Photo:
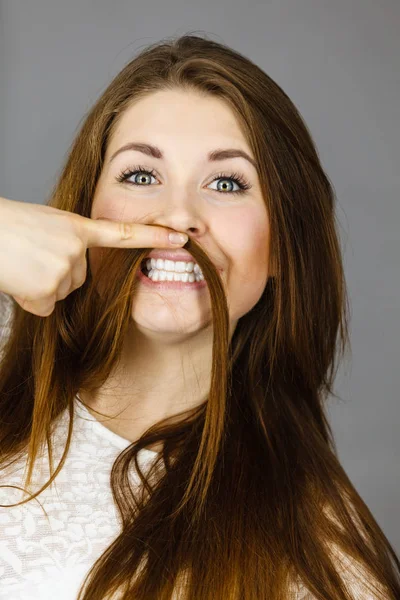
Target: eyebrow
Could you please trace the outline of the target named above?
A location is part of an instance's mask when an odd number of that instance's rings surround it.
[[[157,147],[146,143],[132,142],[123,146],[113,153],[109,162],[111,163],[116,156],[122,152],[135,150],[157,159],[163,159],[165,154]],[[211,152],[207,155],[208,161],[213,162],[219,161],[232,158],[240,157],[245,159],[253,165],[257,170],[257,162],[247,154],[244,150],[232,148],[227,149],[217,149]]]

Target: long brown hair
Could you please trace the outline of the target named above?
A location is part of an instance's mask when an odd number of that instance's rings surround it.
[[[281,88],[248,58],[204,36],[187,35],[148,46],[117,75],[86,116],[47,205],[89,217],[92,200],[109,139],[126,108],[143,96],[165,89],[193,90],[220,98],[232,108],[256,158],[263,195],[270,219],[270,242],[275,268],[258,303],[239,320],[231,340],[227,300],[222,280],[208,255],[191,238],[185,246],[200,266],[207,281],[212,309],[213,359],[208,401],[171,422],[166,418],[118,455],[112,469],[111,486],[122,524],[120,534],[89,571],[78,600],[100,600],[122,592],[122,598],[139,600],[179,598],[190,600],[287,600],[300,583],[320,600],[346,600],[365,597],[359,590],[369,589],[375,598],[395,600],[400,597],[400,564],[394,550],[340,464],[324,405],[332,391],[339,361],[349,347],[348,324],[349,308],[336,220],[334,189],[321,165],[313,140],[297,109]],[[42,318],[26,312],[14,302],[14,317],[0,370],[0,457],[2,466],[27,452],[29,466],[23,486],[29,487],[38,452],[47,442],[52,475],[46,485],[19,505],[34,498],[54,480],[67,457],[73,426],[73,399],[79,390],[94,391],[106,381],[118,360],[130,318],[132,297],[137,287],[136,272],[151,249],[109,249],[94,282],[88,265],[87,282],[56,305],[52,315]],[[70,416],[67,444],[59,466],[54,470],[51,452],[51,425],[66,409]],[[141,472],[137,457],[139,449],[162,441],[163,448],[148,475]],[[131,490],[128,474],[135,464],[143,486]],[[104,293],[97,293],[102,280]]]

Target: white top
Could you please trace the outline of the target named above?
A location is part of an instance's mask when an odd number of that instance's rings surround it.
[[[39,495],[38,499],[48,514],[48,520],[36,498],[23,505],[9,508],[0,507],[0,597],[9,600],[70,600],[75,599],[89,569],[120,532],[118,513],[113,500],[109,483],[111,468],[117,456],[130,442],[112,432],[92,416],[85,407],[75,400],[75,416],[72,442],[65,464],[52,485]],[[69,418],[66,410],[60,417],[55,429],[55,446],[54,463],[56,467],[65,447]],[[26,459],[8,468],[6,475],[0,471],[0,484],[13,484],[21,487]],[[35,473],[31,490],[36,490],[49,479],[48,457],[45,453]],[[0,504],[8,506],[25,498],[22,491],[11,488],[0,488]],[[139,465],[145,470],[157,453],[143,448],[138,455]],[[136,472],[132,471],[131,485],[139,484],[140,480]]]
[[[64,465],[54,482],[35,499],[16,507],[0,507],[0,599],[15,600],[76,600],[80,588],[90,568],[120,532],[120,525],[110,486],[110,472],[117,455],[131,443],[109,430],[100,422],[75,398],[74,406],[75,414],[71,445]],[[357,599],[375,600],[363,586],[358,577],[353,579],[355,565],[339,553],[338,558],[342,565],[343,578]],[[53,424],[54,467],[56,468],[65,446],[69,417],[67,409]],[[6,470],[0,470],[0,485],[22,485],[26,459],[22,459]],[[11,309],[10,298],[0,292],[0,361],[1,357],[1,347],[9,332]],[[46,452],[37,463],[30,492],[37,491],[49,478],[48,458]],[[11,488],[0,488],[0,505],[10,505],[25,498],[22,491]],[[142,448],[138,455],[139,463],[144,473],[156,457],[156,452]],[[297,598],[310,600],[314,598],[298,581],[299,586]],[[141,483],[138,474],[131,471],[131,487]],[[39,501],[48,514],[47,519]]]
[[[112,495],[109,481],[112,466],[118,454],[132,443],[108,429],[91,414],[76,398],[72,441],[65,464],[53,483],[35,499],[16,507],[0,507],[0,599],[13,600],[75,600],[85,577],[90,568],[120,532],[118,513]],[[65,447],[70,413],[66,410],[53,425],[54,466],[57,466]],[[0,470],[0,485],[17,485],[22,487],[26,457],[4,470]],[[43,453],[37,465],[30,491],[37,491],[50,477],[47,454]],[[0,344],[5,341],[9,331],[10,304],[0,292]],[[26,497],[22,491],[12,488],[0,488],[0,505],[10,505]],[[156,452],[143,448],[138,455],[139,466],[145,471],[156,456]],[[136,472],[132,471],[131,483],[133,487],[141,482]],[[47,518],[39,502],[48,514]]]

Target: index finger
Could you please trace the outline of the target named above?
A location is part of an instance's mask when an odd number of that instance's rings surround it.
[[[176,231],[161,226],[115,221],[103,218],[93,219],[85,217],[79,215],[80,221],[86,241],[86,247],[146,248],[149,247],[158,247],[163,248],[173,246],[183,246],[188,240],[187,234],[177,234],[185,236],[180,242],[172,242],[169,238],[170,233],[177,235]]]

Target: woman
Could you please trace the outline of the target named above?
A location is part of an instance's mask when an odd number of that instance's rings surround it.
[[[115,247],[106,251],[88,243],[88,277],[44,315],[17,296],[0,371],[0,445],[3,468],[2,483],[26,488],[30,496],[17,504],[15,488],[3,488],[1,515],[8,554],[3,555],[3,588],[8,598],[23,594],[25,579],[33,598],[54,595],[85,600],[112,598],[224,600],[311,598],[328,600],[400,598],[400,560],[339,463],[324,404],[332,390],[338,359],[348,343],[347,298],[334,211],[334,193],[308,131],[293,103],[273,80],[248,59],[219,43],[189,35],[152,45],[123,68],[87,115],[48,206],[84,218],[161,226],[190,236],[183,249]],[[50,519],[45,519],[33,499],[41,501]]]

